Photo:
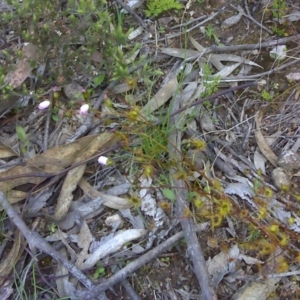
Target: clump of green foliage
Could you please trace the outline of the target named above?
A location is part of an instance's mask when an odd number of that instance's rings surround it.
[[[273,0],[271,4],[271,11],[274,19],[278,20],[276,21],[278,22],[286,15],[287,9],[287,5],[285,1],[286,0]],[[279,36],[284,36],[285,34],[285,28],[279,28],[278,25],[274,25],[273,27],[272,25],[272,30]]]
[[[127,39],[130,29],[126,30],[123,21],[123,15],[110,6],[105,0],[71,0],[64,3],[60,1],[28,0],[19,1],[15,0],[7,0],[8,4],[14,6],[14,10],[1,13],[1,28],[4,32],[8,27],[15,32],[15,36],[19,36],[22,42],[32,43],[38,47],[41,53],[37,63],[47,62],[47,76],[40,78],[43,85],[56,83],[60,85],[66,84],[78,77],[90,78],[96,81],[99,76],[107,82],[114,80],[126,80],[129,76],[128,59],[140,45],[130,46]],[[95,62],[92,58],[96,52],[100,57],[95,66]]]
[[[180,10],[183,8],[182,4],[175,0],[149,0],[147,5],[147,9],[145,11],[146,16],[149,17],[153,16],[157,16],[160,14],[169,10],[175,9]]]
[[[271,10],[274,18],[280,19],[281,18],[285,15],[287,10],[287,6],[285,0],[273,0],[271,6]]]

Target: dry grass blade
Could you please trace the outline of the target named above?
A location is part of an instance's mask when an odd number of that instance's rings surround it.
[[[274,167],[277,167],[277,162],[278,158],[267,143],[264,137],[261,132],[260,127],[261,129],[261,123],[262,117],[259,111],[255,116],[256,127],[255,136],[258,146],[262,153],[269,161]]]

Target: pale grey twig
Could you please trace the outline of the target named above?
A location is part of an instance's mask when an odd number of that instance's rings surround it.
[[[245,17],[249,18],[252,22],[259,26],[260,28],[265,30],[266,31],[270,34],[272,35],[273,33],[273,31],[268,28],[261,23],[259,23],[256,19],[255,20],[252,16],[249,9],[248,5],[247,0],[244,0],[244,3],[247,14],[246,13]]]
[[[44,240],[38,233],[33,231],[29,229],[25,223],[14,209],[8,200],[0,190],[0,203],[3,208],[12,221],[17,227],[21,232],[26,239],[28,243],[31,248],[36,248],[46,253],[56,260],[56,261],[60,263],[75,277],[88,289],[90,289],[93,287],[93,283],[79,270],[78,270],[76,266],[68,261],[63,257],[61,256],[59,252],[52,248],[49,243]]]
[[[284,44],[295,40],[300,39],[300,34],[299,34],[292,36],[266,42],[262,43],[259,42],[255,44],[232,45],[230,46],[220,46],[214,45],[205,49],[198,54],[194,56],[190,57],[185,60],[185,62],[193,61],[197,59],[205,54],[214,52],[222,52],[220,53],[229,52],[243,50],[252,50],[271,47],[274,46]]]
[[[213,19],[220,14],[220,13],[224,11],[225,7],[222,8],[203,21],[185,30],[174,34],[168,35],[166,35],[166,38],[170,39],[171,38],[177,37],[190,32],[195,29],[203,25]],[[165,37],[158,40],[159,41],[164,41],[165,39]]]
[[[142,27],[145,27],[145,23],[143,19],[130,8],[132,7],[130,7],[122,1],[120,0],[115,0],[115,2],[116,2],[132,16]]]
[[[89,291],[80,293],[81,299],[89,300],[94,299],[98,294],[103,292],[123,280],[127,277],[146,264],[154,259],[174,245],[177,242],[184,237],[183,232],[179,232],[167,240],[161,243],[161,244],[142,255],[132,262],[127,265],[122,269],[113,275],[104,282],[94,287]],[[203,223],[196,226],[195,231],[204,231],[208,227],[209,223]]]
[[[296,40],[300,38],[300,34],[297,34],[292,36],[268,41],[268,42],[252,44],[237,45],[227,46],[220,46],[214,45],[206,49],[205,53],[216,52],[226,52],[242,50],[252,50],[257,49],[270,47],[278,45],[283,44]]]
[[[125,289],[127,293],[131,300],[141,300],[141,299],[132,286],[127,279],[124,279],[121,283]],[[120,269],[117,265],[112,272],[117,273],[114,271],[120,271]]]
[[[199,286],[201,287],[202,297],[203,300],[217,300],[217,297],[212,287],[212,283],[202,249],[196,234],[194,222],[192,218],[184,218],[180,221],[188,247],[187,251],[193,263],[194,270],[193,270],[198,280]],[[182,179],[177,179],[175,175],[175,170],[171,168],[170,175],[170,179],[175,190],[176,200],[176,213],[179,217],[185,209],[189,206],[187,199],[188,198],[186,185]],[[178,159],[180,168],[180,161],[182,161],[181,152],[180,154],[182,133],[180,130],[172,130],[168,139],[168,146],[169,156]],[[178,114],[172,117],[173,114],[178,111],[180,98],[175,96],[175,101],[173,101],[172,109],[170,113],[170,128],[177,128],[180,117]]]
[[[44,135],[44,140],[43,151],[46,151],[48,148],[49,135],[50,125],[51,118],[52,112],[51,114],[51,109],[47,109],[45,122]]]
[[[181,24],[170,27],[170,29],[174,29],[184,27],[196,22],[200,21],[206,18],[206,16],[201,16],[197,18],[184,23],[181,23]]]

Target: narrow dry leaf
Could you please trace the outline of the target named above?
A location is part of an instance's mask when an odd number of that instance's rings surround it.
[[[50,217],[54,220],[58,221],[64,218],[67,214],[72,203],[73,199],[73,193],[75,190],[84,173],[86,168],[86,164],[77,167],[69,171],[64,181],[60,194],[58,198],[54,216]]]
[[[91,241],[92,243],[93,237],[87,224],[86,221],[83,221],[81,226],[80,231],[78,235],[78,246],[82,249],[77,258],[76,264],[75,264],[80,270],[82,267],[83,262],[88,256],[88,251]]]
[[[95,198],[94,198],[88,202],[82,201],[83,198],[77,201],[72,201],[71,208],[66,217],[62,220],[57,222],[58,225],[60,229],[64,230],[68,230],[70,229],[80,222],[84,220],[93,218],[100,214],[103,210],[104,209],[103,204],[104,201],[99,197]]]
[[[103,205],[104,205],[113,209],[124,210],[132,207],[132,204],[128,201],[130,200],[126,199],[112,195],[105,194],[101,192],[98,191],[94,188],[93,188],[83,177],[79,183],[80,188],[83,190],[86,195],[93,199],[99,197],[104,200]]]
[[[0,272],[1,276],[0,281],[0,286],[2,286],[4,281],[6,280],[6,276],[8,276],[15,267],[19,258],[20,254],[21,256],[21,252],[20,252],[23,239],[21,232],[17,228],[14,233],[14,241],[13,245],[10,249],[10,251],[8,255],[4,258],[3,257],[3,262],[0,263]]]
[[[244,14],[244,12],[243,8],[239,5],[238,5],[237,9],[239,13],[238,14],[228,18],[221,24],[221,28],[225,29],[226,28],[230,27],[238,23],[241,19]]]
[[[91,254],[89,256],[83,265],[83,269],[88,268],[95,266],[97,262],[110,254],[111,254],[119,250],[125,244],[139,238],[143,237],[147,232],[147,230],[139,229],[128,229],[128,230],[120,232],[119,232],[111,239],[104,244],[100,246]]]
[[[277,162],[278,158],[269,146],[266,141],[260,130],[262,117],[260,113],[260,111],[258,111],[255,116],[256,127],[255,136],[258,146],[262,153],[274,167],[277,167]]]
[[[57,264],[56,269],[55,276],[56,286],[58,293],[59,297],[63,297],[62,298],[71,296],[67,293],[67,292],[65,287],[66,283],[69,279],[68,273],[69,274],[68,270],[61,264]],[[64,249],[59,250],[59,251],[62,257],[67,257],[67,253],[65,249]]]
[[[235,62],[243,64],[245,64],[258,67],[263,69],[263,67],[252,61],[243,57],[237,55],[231,54],[213,54],[214,60],[223,61],[231,62]]]
[[[221,70],[215,74],[212,75],[212,77],[215,77],[220,76],[221,79],[223,79],[227,77],[238,68],[241,64],[242,63],[234,63],[236,64],[225,66],[221,69],[223,70]]]
[[[252,61],[243,57],[237,55],[229,54],[213,54],[209,53],[211,54],[206,54],[207,59],[218,71],[222,71],[225,67],[223,63],[221,63],[222,61],[229,62],[234,62],[246,65],[257,66],[255,67],[263,68],[263,67]],[[198,55],[206,49],[194,39],[195,38],[190,37],[191,42],[195,48],[199,51]],[[238,67],[238,65],[237,64],[232,67],[231,66],[227,66],[225,70],[221,76],[227,77],[234,69]]]
[[[201,54],[198,51],[185,49],[175,48],[161,48],[160,51],[165,54],[175,57],[179,58],[186,59],[194,57],[198,57],[196,56]]]
[[[72,143],[62,146],[52,148],[48,150],[42,154],[36,156],[26,161],[26,165],[21,166],[17,166],[8,170],[4,172],[0,173],[0,178],[10,177],[27,174],[34,173],[56,173],[73,164],[75,160],[77,155],[85,149],[86,145],[90,143],[97,135],[93,135],[84,137]],[[22,178],[17,178],[0,182],[0,190],[8,193],[7,197],[11,203],[15,203],[22,200],[26,198],[26,193],[22,192],[14,191],[10,191],[15,187],[27,183],[38,184],[45,180],[45,177],[30,177],[26,176]]]
[[[84,173],[86,168],[86,164],[82,164],[82,165],[70,170],[67,175],[63,184],[60,194],[58,198],[54,216],[50,218],[58,221],[64,218],[67,214],[73,200],[73,193],[81,179]],[[93,156],[98,151],[100,151],[111,146],[117,142],[118,138],[114,133],[104,132],[104,133],[97,135],[86,147],[82,152],[77,154],[78,155],[74,162],[75,163],[79,163]]]
[[[166,103],[173,95],[178,87],[178,83],[177,78],[173,78],[162,87],[150,100],[141,110],[141,113],[145,115],[149,115]]]
[[[262,174],[266,175],[265,166],[265,157],[257,150],[255,150],[253,160],[254,165],[257,170],[261,170]]]
[[[128,40],[132,40],[139,36],[143,31],[144,30],[143,27],[142,28],[141,26],[137,28],[128,35]]]
[[[133,216],[130,209],[125,209],[120,211],[121,215],[122,213],[123,218],[127,219],[127,220],[134,228],[139,229],[145,229],[144,223],[141,216],[139,215]]]

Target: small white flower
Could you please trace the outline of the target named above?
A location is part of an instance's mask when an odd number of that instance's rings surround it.
[[[42,102],[38,105],[38,108],[41,110],[43,110],[49,107],[50,105],[50,101],[48,100],[46,100]]]
[[[82,115],[87,114],[87,113],[89,109],[89,105],[87,104],[83,104],[80,108],[80,114]]]
[[[58,34],[57,35],[61,36],[62,34],[62,32],[57,30],[54,31]]]
[[[108,159],[108,158],[104,156],[100,156],[98,159],[98,163],[103,165],[107,165]]]

